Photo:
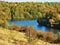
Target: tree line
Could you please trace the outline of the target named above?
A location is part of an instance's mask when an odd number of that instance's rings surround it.
[[[0,2],[0,14],[1,16],[0,17],[4,19],[4,15],[7,21],[8,20],[26,20],[31,19],[29,20],[41,18],[45,16],[46,15],[46,11],[47,12],[50,10],[56,10],[58,14],[59,13],[60,15],[60,3],[54,2],[56,3],[50,2],[51,3],[45,2],[46,3],[36,2],[23,2],[19,3],[15,2]]]

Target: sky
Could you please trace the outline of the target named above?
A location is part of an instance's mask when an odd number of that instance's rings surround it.
[[[3,1],[14,2],[60,2],[60,0],[5,0]]]

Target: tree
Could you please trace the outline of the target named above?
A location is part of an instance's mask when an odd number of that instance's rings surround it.
[[[15,7],[13,6],[10,7],[11,17],[11,21],[15,20],[14,19],[15,11]]]

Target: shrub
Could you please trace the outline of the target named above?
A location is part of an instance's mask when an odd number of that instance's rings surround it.
[[[42,39],[43,37],[43,32],[42,31],[38,31],[37,33],[37,37],[38,39]]]
[[[53,32],[48,32],[44,33],[43,37],[45,41],[52,43],[53,43],[57,42],[57,38],[54,34]]]
[[[39,38],[37,39],[40,39],[44,41],[51,42],[49,43],[53,43],[57,42],[57,38],[54,34],[53,32],[47,32],[43,33],[38,33],[37,37]]]
[[[58,34],[58,42],[60,42],[60,31]]]
[[[10,30],[19,30],[20,28],[20,27],[16,25],[13,25],[8,27]]]
[[[0,26],[4,28],[8,28],[8,25],[7,20],[0,20]]]
[[[17,30],[20,32],[24,32],[27,37],[29,42],[30,42],[35,39],[37,38],[37,31],[33,28],[30,26],[23,26],[19,29],[21,30]]]
[[[2,26],[4,22],[3,20],[0,20],[0,26]]]
[[[4,25],[3,23],[4,27],[3,25],[4,28],[8,28],[8,25],[7,20],[4,20]]]

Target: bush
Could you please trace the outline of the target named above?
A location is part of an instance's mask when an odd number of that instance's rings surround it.
[[[52,43],[53,43],[57,42],[57,38],[54,34],[53,32],[48,32],[44,33],[43,37],[45,41]]]
[[[7,20],[0,20],[0,26],[4,28],[8,28],[8,25]]]
[[[0,26],[2,26],[4,22],[3,20],[0,20]]]
[[[19,30],[20,28],[20,27],[16,25],[13,25],[8,27],[10,30]]]
[[[58,34],[58,42],[60,42],[60,31]]]
[[[4,27],[3,25],[4,28],[8,28],[8,25],[7,20],[4,20],[4,25],[3,23]]]
[[[53,32],[44,32],[46,33],[41,33],[37,35],[38,39],[40,39],[44,41],[46,41],[52,43],[56,43],[57,42],[57,38],[54,34]]]
[[[38,39],[42,39],[43,37],[43,32],[42,31],[38,31],[37,33],[37,37]]]
[[[37,31],[33,28],[30,26],[23,26],[19,29],[21,30],[17,30],[20,32],[24,32],[27,37],[29,42],[33,42],[31,41],[37,38]]]

